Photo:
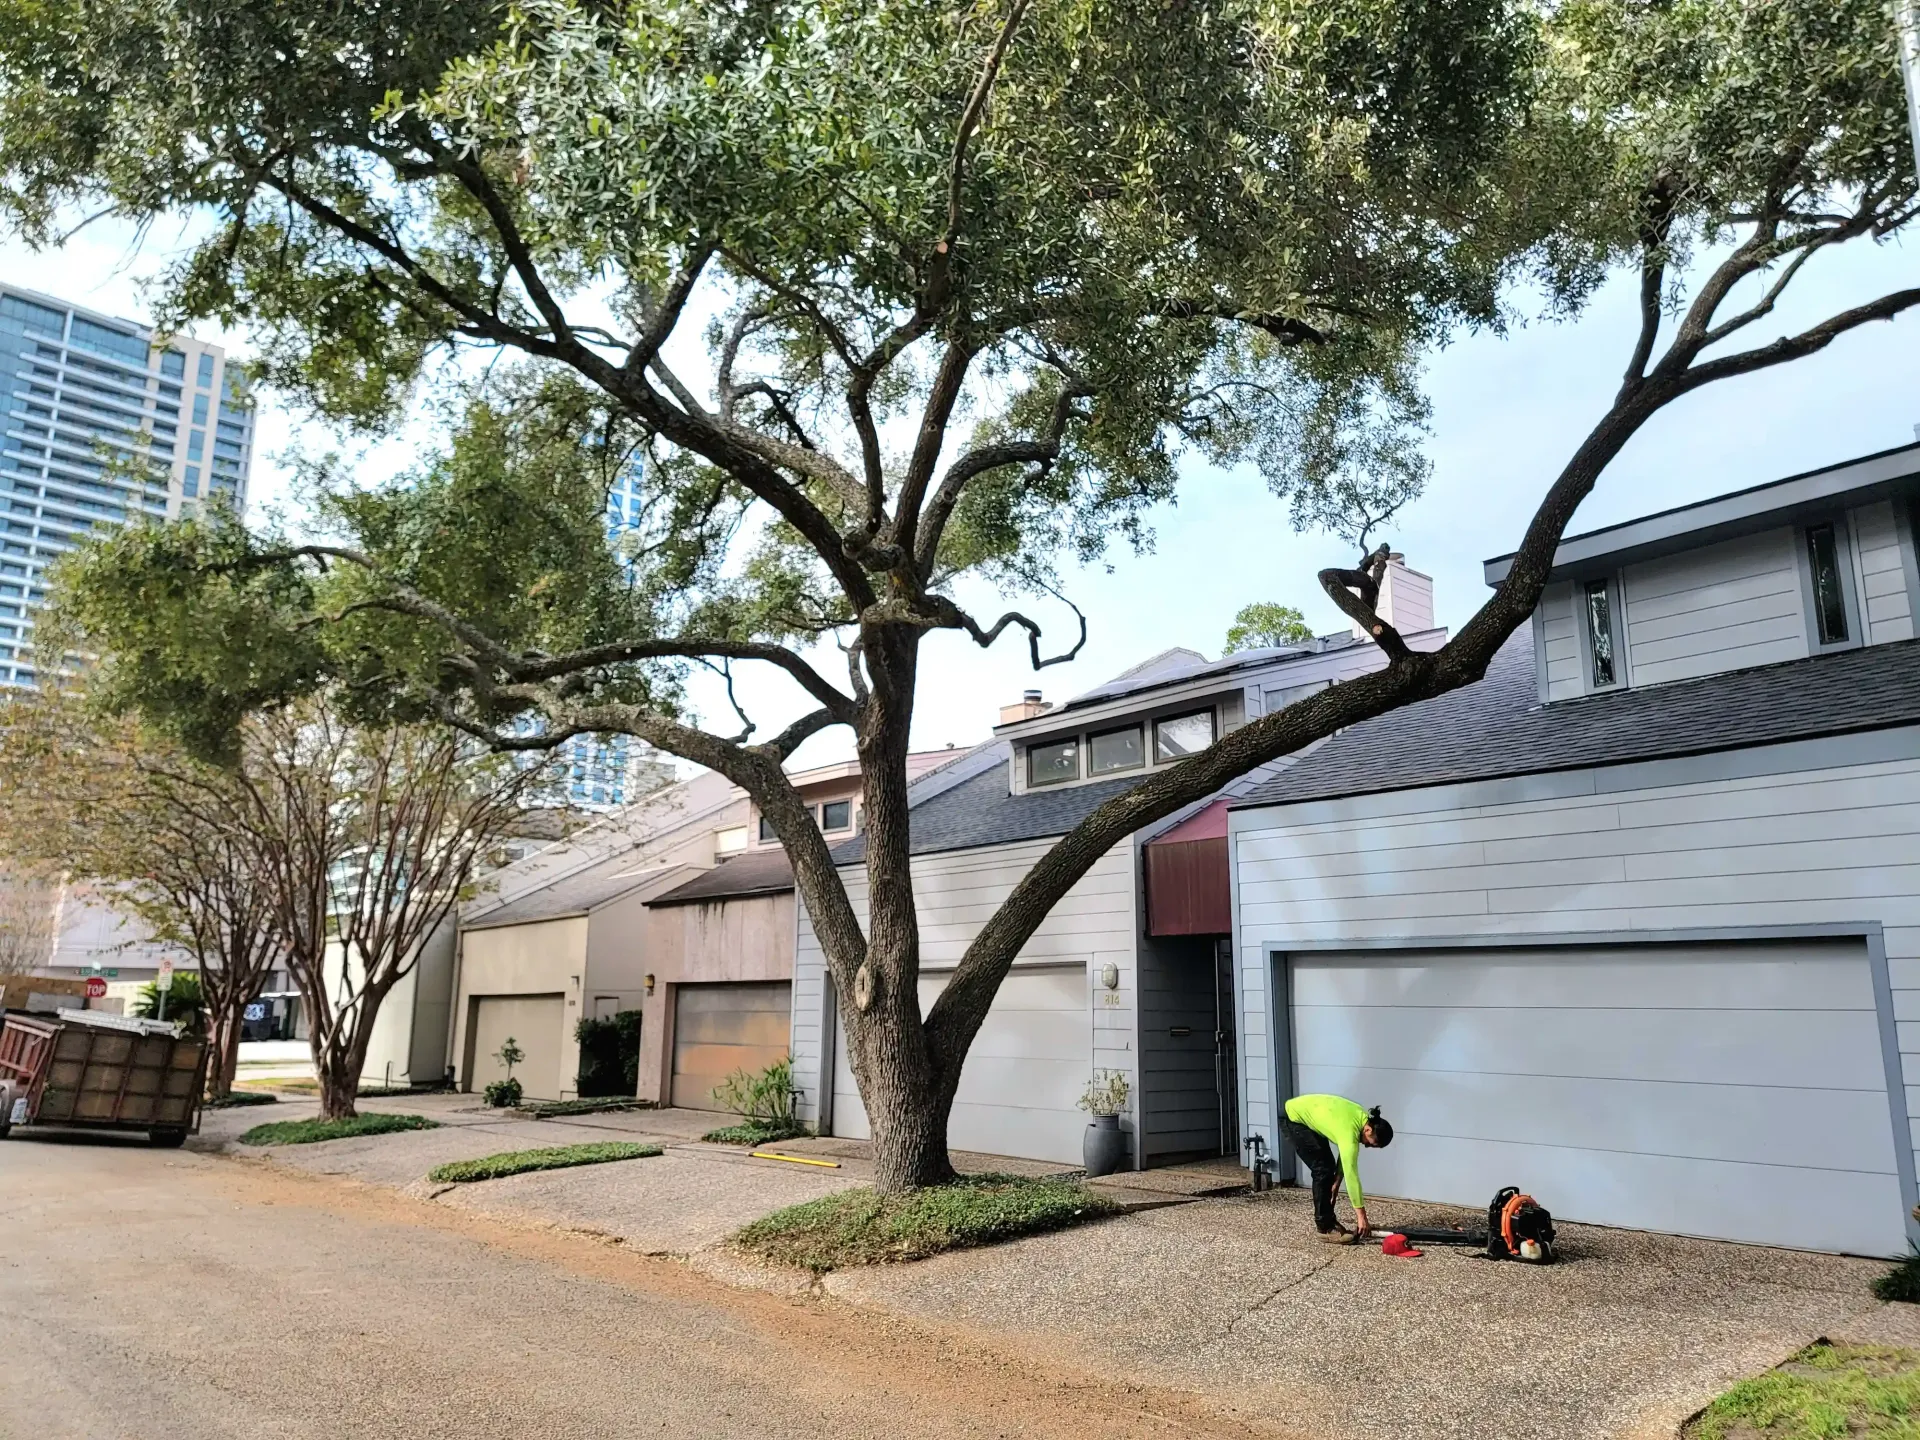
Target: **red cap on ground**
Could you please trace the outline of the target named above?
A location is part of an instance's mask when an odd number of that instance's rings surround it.
[[[1412,1246],[1404,1235],[1396,1233],[1389,1233],[1384,1236],[1382,1242],[1382,1253],[1386,1255],[1414,1258],[1422,1257],[1423,1252]]]

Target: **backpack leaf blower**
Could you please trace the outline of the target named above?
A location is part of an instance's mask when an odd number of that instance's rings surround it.
[[[1413,1245],[1445,1245],[1484,1248],[1485,1258],[1536,1264],[1550,1264],[1555,1258],[1555,1233],[1550,1213],[1530,1196],[1511,1186],[1500,1189],[1489,1204],[1485,1230],[1416,1227],[1396,1229]]]

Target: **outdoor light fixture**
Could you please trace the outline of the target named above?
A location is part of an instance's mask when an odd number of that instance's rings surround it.
[[[644,976],[644,986],[646,994],[652,995],[655,988],[655,977],[653,973],[649,973]]]
[[[1113,963],[1106,963],[1100,971],[1102,985],[1109,990],[1117,990],[1119,983],[1119,971],[1117,965]]]

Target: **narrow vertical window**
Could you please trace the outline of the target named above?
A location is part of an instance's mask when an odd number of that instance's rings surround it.
[[[1813,593],[1813,605],[1819,641],[1822,646],[1844,643],[1849,639],[1847,616],[1839,564],[1838,544],[1834,526],[1830,523],[1811,527],[1806,532]]]
[[[1591,665],[1591,684],[1595,689],[1616,684],[1616,663],[1614,651],[1609,581],[1602,579],[1588,582],[1585,588],[1585,607]]]

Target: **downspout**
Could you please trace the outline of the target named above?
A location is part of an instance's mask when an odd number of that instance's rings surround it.
[[[459,1079],[457,1068],[460,1052],[455,1048],[462,1008],[460,1003],[464,954],[464,929],[456,913],[455,922],[453,969],[450,984],[450,997],[446,1047],[446,1079],[449,1089],[456,1089]]]

